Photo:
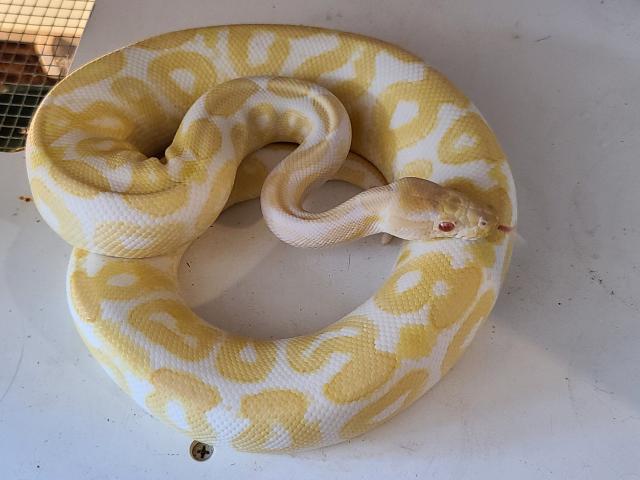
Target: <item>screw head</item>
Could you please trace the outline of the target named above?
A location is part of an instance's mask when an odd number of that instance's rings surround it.
[[[190,453],[192,458],[197,461],[202,462],[208,460],[212,455],[214,451],[213,447],[204,443],[197,441],[192,441],[190,448]]]

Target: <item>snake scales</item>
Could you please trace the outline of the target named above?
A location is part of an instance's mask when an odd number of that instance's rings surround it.
[[[512,240],[505,230],[516,222],[515,191],[507,161],[495,137],[475,107],[439,73],[402,49],[370,38],[311,27],[263,25],[236,25],[179,31],[145,40],[97,59],[68,76],[45,98],[32,123],[27,146],[28,175],[37,207],[48,224],[74,247],[67,278],[68,300],[76,326],[88,348],[119,386],[145,409],[191,437],[209,444],[227,444],[244,451],[277,452],[328,445],[362,434],[408,407],[452,367],[492,308],[509,263]],[[226,333],[197,317],[180,298],[176,268],[186,247],[212,223],[226,206],[259,196],[268,226],[282,239],[297,246],[320,246],[381,232],[406,239],[391,275],[373,296],[346,317],[312,335],[272,341],[255,340]],[[365,191],[327,212],[309,213],[302,204],[309,191],[333,177],[362,187]],[[285,159],[274,165],[273,152]],[[299,144],[298,149],[275,141]]]

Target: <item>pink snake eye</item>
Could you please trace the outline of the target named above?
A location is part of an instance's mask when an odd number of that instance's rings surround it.
[[[445,232],[450,232],[455,228],[455,224],[451,222],[443,221],[438,226],[439,230]]]

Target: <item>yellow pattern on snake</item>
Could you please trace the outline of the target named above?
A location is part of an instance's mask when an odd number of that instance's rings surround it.
[[[86,345],[115,381],[145,409],[193,438],[213,445],[226,444],[245,451],[278,452],[329,445],[360,434],[380,424],[409,406],[442,377],[460,356],[492,308],[508,265],[512,239],[506,232],[516,221],[515,190],[507,161],[495,137],[475,107],[438,72],[402,49],[370,38],[311,27],[260,25],[237,25],[194,29],[158,36],[99,58],[68,76],[45,99],[32,122],[27,149],[28,171],[36,205],[49,225],[74,247],[68,274],[68,298],[74,320]],[[268,227],[281,239],[295,246],[317,247],[382,232],[406,240],[394,271],[376,294],[346,317],[313,335],[264,342],[229,334],[203,321],[189,309],[178,292],[177,266],[187,246],[212,224],[224,208],[259,196]],[[309,213],[302,204],[310,191],[332,178],[351,182],[365,191],[326,212]]]

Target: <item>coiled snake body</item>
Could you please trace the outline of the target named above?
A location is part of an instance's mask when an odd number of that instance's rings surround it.
[[[510,258],[511,240],[506,227],[515,225],[515,190],[505,156],[477,109],[440,74],[404,50],[366,37],[309,27],[255,25],[198,28],[162,35],[113,52],[77,70],[55,88],[40,107],[31,126],[27,148],[28,172],[36,205],[50,226],[74,247],[68,273],[68,297],[72,314],[83,340],[111,377],[145,409],[197,440],[212,444],[229,444],[240,450],[276,452],[333,444],[369,430],[409,406],[444,375],[462,353],[493,306]],[[269,228],[284,241],[299,246],[322,246],[380,232],[406,239],[392,274],[373,297],[344,318],[315,334],[269,342],[229,334],[199,319],[180,298],[176,276],[178,262],[187,246],[229,205],[258,196]],[[366,189],[348,201],[323,213],[308,213],[302,204],[309,191],[334,177]],[[285,159],[274,165],[273,152]],[[299,143],[297,148],[273,142]]]

